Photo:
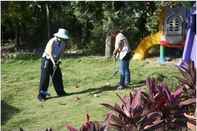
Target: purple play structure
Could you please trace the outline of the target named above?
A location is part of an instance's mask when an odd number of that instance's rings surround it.
[[[197,66],[197,42],[196,27],[196,13],[197,13],[196,9],[196,5],[194,3],[194,5],[191,12],[190,19],[189,27],[187,33],[184,49],[183,53],[182,62],[180,65],[180,66],[184,66],[184,64],[188,64],[191,61],[193,61],[196,68]]]

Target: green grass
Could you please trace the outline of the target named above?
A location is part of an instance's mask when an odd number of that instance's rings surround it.
[[[1,64],[2,73],[1,74],[1,95],[2,110],[1,115],[2,131],[8,131],[22,127],[28,131],[43,130],[44,128],[51,127],[57,131],[66,131],[64,125],[69,124],[79,127],[84,122],[86,113],[90,114],[92,120],[104,120],[105,115],[108,111],[99,104],[102,103],[114,103],[118,101],[118,97],[116,95],[117,92],[122,96],[127,94],[137,86],[141,81],[145,80],[148,76],[153,75],[162,74],[167,77],[164,81],[174,89],[178,81],[173,76],[180,75],[174,64],[159,65],[157,60],[131,61],[131,67],[132,81],[133,83],[130,88],[121,91],[117,91],[113,88],[105,85],[109,82],[112,86],[117,84],[120,75],[116,74],[114,78],[110,79],[111,75],[118,65],[115,65],[113,60],[109,59],[107,60],[102,57],[93,57],[66,58],[62,60],[61,69],[62,67],[64,85],[65,91],[73,94],[69,96],[58,98],[53,98],[42,103],[38,102],[36,98],[38,93],[39,80],[40,74],[40,59],[32,59],[28,60],[16,59],[11,59]],[[49,87],[49,91],[52,96],[56,96],[56,94],[53,87]],[[94,97],[94,93],[98,93],[98,97]],[[76,97],[80,98],[78,101]]]

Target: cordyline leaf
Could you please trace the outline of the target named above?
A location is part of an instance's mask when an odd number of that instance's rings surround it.
[[[120,105],[115,104],[115,106],[114,107],[109,104],[102,103],[101,105],[102,105],[116,112],[123,117],[127,119],[129,119],[125,113],[123,112],[119,106]]]
[[[179,77],[175,77],[184,85],[187,85],[192,88],[195,84],[193,83],[194,81],[187,78],[187,80],[184,76],[184,78]]]
[[[162,119],[162,113],[158,112],[152,112],[147,115],[143,117],[145,118],[143,118],[139,121],[136,123],[142,127],[139,128],[143,129],[141,128],[152,126],[152,125],[156,126],[156,124],[154,123],[156,123]]]
[[[106,117],[104,121],[108,121],[111,117],[113,114],[112,112],[108,112],[106,115]]]
[[[127,107],[127,104],[123,98],[117,93],[116,94],[119,98],[125,107]]]
[[[149,120],[144,122],[147,124],[153,123],[155,120],[158,120],[162,118],[162,113],[158,112],[151,112],[153,113],[149,113],[147,116],[147,120]]]
[[[156,109],[160,109],[164,107],[167,102],[167,100],[164,96],[163,94],[159,93],[155,95],[154,98],[154,102],[153,105],[154,103],[153,107],[154,105]]]
[[[192,80],[192,76],[190,75],[189,70],[181,70],[181,72],[183,76],[186,80],[191,81]]]
[[[149,105],[153,103],[154,101],[151,99],[149,98],[151,97],[147,96],[149,95],[144,92],[142,92],[141,95],[142,100],[144,101],[144,105]]]
[[[107,131],[108,127],[107,125],[103,125],[98,131]]]
[[[182,63],[181,65],[177,66],[180,71],[183,72],[187,72],[187,71],[189,67],[190,66],[186,63]]]
[[[190,62],[189,65],[187,63],[183,63],[179,66],[178,67],[178,68],[180,71],[183,77],[183,78],[178,77],[178,78],[181,82],[182,84],[187,85],[192,88],[195,88],[196,86],[196,70],[193,62]]]
[[[121,104],[123,112],[129,117],[131,116],[130,112],[131,104],[130,104],[132,100],[128,99],[131,97],[126,97],[126,96],[123,98],[117,94],[117,95],[120,99],[122,103],[122,106]]]
[[[170,104],[174,103],[173,102],[172,96],[171,93],[168,88],[165,84],[161,83],[158,87],[162,94],[162,96],[163,94],[166,99],[166,101],[167,99]]]
[[[68,125],[64,126],[70,131],[106,131],[107,127],[106,123],[104,122],[100,122],[96,121],[92,122],[94,121],[90,121],[90,117],[89,114],[86,114],[86,122],[81,126],[79,130],[73,127],[73,126]]]
[[[115,128],[118,129],[122,128],[122,125],[120,125],[116,123],[110,123],[110,126]]]
[[[151,125],[148,125],[144,127],[144,131],[151,131],[155,129],[157,129],[161,127],[163,127],[164,121],[165,120],[159,120],[157,121]]]
[[[80,131],[95,131],[95,124],[94,123],[90,121],[91,122],[87,122],[84,124],[83,125],[80,129]]]
[[[133,115],[133,116],[137,114],[142,113],[143,109],[141,98],[141,92],[139,89],[134,95],[131,106],[133,113],[132,111]]]
[[[196,78],[196,70],[193,62],[192,61],[191,68],[188,69],[190,69],[190,73],[195,83],[196,86],[196,80],[195,82]]]
[[[144,121],[148,120],[147,119],[147,115],[146,117],[145,115],[141,117],[136,123],[138,125],[140,125],[144,123]]]
[[[70,131],[78,131],[78,129],[74,128],[74,127],[69,125],[65,125],[66,128]]]
[[[172,101],[175,101],[180,97],[183,92],[183,89],[181,88],[179,88],[174,92],[172,94],[174,100]]]
[[[158,86],[160,92],[164,97],[164,99],[168,100],[165,102],[169,102],[164,104],[176,104],[174,103],[178,102],[179,99],[182,93],[182,88],[178,88],[174,93],[170,91],[168,87],[164,84],[160,84],[162,85]]]
[[[111,121],[112,121],[120,125],[126,124],[120,119],[120,118],[114,115],[111,116]]]
[[[185,113],[184,112],[184,116],[188,119],[189,122],[195,125],[196,125],[196,117],[194,116],[189,115]]]
[[[132,104],[133,96],[131,92],[130,93],[129,95],[130,99],[130,106]]]
[[[186,78],[176,77],[182,84],[183,85],[188,85],[191,89],[195,84],[193,82],[193,80],[187,78],[186,80]]]
[[[105,131],[107,128],[107,124],[105,122],[93,121],[95,122],[89,121],[91,122],[87,122],[84,126],[85,128],[83,129],[87,129],[82,131]]]
[[[147,117],[149,119],[154,119],[159,117],[160,119],[162,117],[162,113],[160,112],[152,112],[148,114]]]
[[[149,88],[149,98],[152,99],[150,100],[154,102],[154,101],[159,104],[159,108],[162,105],[166,104],[167,102],[169,103],[173,103],[173,98],[170,91],[169,90],[167,86],[163,83],[157,84],[155,79],[154,78],[150,79],[150,78],[147,80],[149,84],[148,86]]]
[[[118,116],[112,115],[112,117],[109,122],[109,126],[113,126],[120,127],[124,126],[126,124],[121,120],[119,119],[121,118],[116,117]]]
[[[101,103],[101,105],[102,105],[110,109],[110,110],[114,110],[114,107],[113,106],[109,104]]]
[[[90,117],[88,113],[86,115],[86,121],[89,122],[90,121]]]
[[[196,98],[192,98],[188,99],[179,103],[179,107],[187,106],[192,104],[196,104]]]
[[[143,104],[143,112],[142,116],[147,114],[151,112],[149,111],[152,111],[154,105],[155,106],[154,104],[153,106],[154,100],[149,98],[151,97],[149,96],[147,96],[149,95],[144,92],[141,92],[141,96],[144,103]]]
[[[88,131],[88,128],[84,125],[82,125],[79,130],[80,131]]]
[[[118,114],[128,120],[130,118],[125,114],[124,110],[122,110],[118,104],[115,104],[114,108],[117,110],[114,110],[118,113],[120,113]]]
[[[149,89],[149,93],[151,96],[152,98],[157,91],[156,86],[156,80],[153,78],[147,78],[146,82],[146,86],[147,85]]]
[[[132,105],[131,107],[132,100],[130,100],[130,97],[126,97],[126,96],[123,98],[126,103],[126,105],[123,104],[119,106],[123,107],[122,108],[122,111],[130,118],[131,117]]]
[[[150,101],[150,98],[148,94],[142,91],[141,93],[141,97],[145,100]]]
[[[184,70],[188,67],[187,63],[181,63],[180,65],[176,65],[176,67],[180,70]]]

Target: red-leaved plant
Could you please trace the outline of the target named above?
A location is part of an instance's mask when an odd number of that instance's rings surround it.
[[[180,71],[182,75],[182,77],[177,77],[181,83],[180,84],[179,86],[184,90],[183,97],[183,99],[191,98],[196,99],[196,69],[193,62],[188,63],[190,64],[184,63],[183,63],[179,66],[178,67],[178,68]],[[196,104],[193,104],[193,106],[188,106],[187,109],[187,113],[184,114],[187,119],[188,123],[186,123],[190,126],[193,126],[193,128],[197,128],[195,127],[196,125],[196,119],[195,115],[196,109]]]
[[[160,82],[153,78],[149,78],[145,81],[149,90],[147,93],[142,91],[138,90],[132,94],[131,92],[129,96],[122,97],[117,94],[121,101],[118,105],[116,102],[114,106],[103,103],[102,105],[106,107],[111,110],[108,114],[107,119],[103,122],[96,122],[90,121],[88,113],[87,118],[85,125],[84,123],[79,130],[71,126],[67,125],[66,128],[70,131],[108,131],[111,129],[119,131],[151,131],[159,128],[165,130],[175,129],[177,130],[182,127],[186,127],[186,122],[196,123],[196,119],[195,119],[187,114],[189,107],[196,107],[196,71],[193,64],[188,65],[190,66],[183,66],[179,67],[183,77],[176,77],[180,80],[180,84],[174,92],[169,90],[168,86],[161,82]]]
[[[184,95],[187,99],[188,97],[191,98],[195,98],[196,96],[196,70],[193,62],[188,63],[190,64],[184,63],[183,63],[179,66],[178,67],[178,68],[182,75],[182,77],[177,77],[177,78],[180,82],[180,88],[183,88],[184,92]]]
[[[133,96],[130,92],[130,96],[121,97],[118,95],[122,103],[118,104],[117,103],[113,106],[109,104],[101,104],[103,105],[111,110],[111,115],[109,119],[108,119],[110,128],[111,127],[115,128],[119,131],[132,131],[151,130],[159,128],[168,129],[175,129],[182,128],[182,126],[186,126],[187,119],[186,118],[184,114],[186,112],[186,108],[190,105],[195,104],[196,100],[197,99],[191,98],[190,98],[186,100],[182,100],[181,97],[183,92],[182,88],[177,88],[177,90],[173,92],[169,90],[169,88],[163,83],[157,82],[157,80],[153,78],[148,78],[146,82],[149,90],[148,94],[139,90],[135,92],[134,92]]]
[[[107,131],[107,126],[105,122],[91,121],[90,122],[90,117],[88,113],[86,116],[86,122],[79,128],[81,129],[78,129],[72,126],[68,125],[66,125],[66,128],[70,131]]]
[[[185,100],[182,100],[181,98],[183,91],[183,89],[181,88],[177,88],[175,92],[170,91],[168,87],[163,83],[159,83],[153,78],[148,78],[147,81],[147,85],[149,89],[149,91],[146,97],[147,101],[148,107],[151,111],[161,112],[162,113],[163,127],[168,128],[166,129],[171,129],[175,128],[176,129],[183,126],[186,126],[186,122],[187,120],[184,114],[186,111],[186,107],[188,107],[188,106],[196,103],[196,99],[194,98],[189,98]]]
[[[143,93],[139,90],[132,95],[130,92],[130,96],[121,97],[117,94],[121,101],[120,105],[119,103],[118,105],[117,103],[113,106],[109,104],[105,104],[103,103],[102,105],[110,109],[111,111],[111,115],[109,119],[108,118],[109,123],[109,127],[112,127],[118,130],[119,131],[131,131],[146,130],[155,128],[155,126],[159,125],[161,121],[160,120],[161,116],[162,118],[162,114],[157,112],[149,112],[145,110],[144,106],[145,104],[144,97],[142,97]]]

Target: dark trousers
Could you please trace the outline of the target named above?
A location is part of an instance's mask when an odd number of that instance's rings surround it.
[[[51,60],[44,58],[42,58],[41,65],[41,75],[40,80],[39,95],[42,95],[44,98],[46,95],[49,84],[50,76],[51,76],[54,87],[57,94],[58,95],[60,96],[65,93],[64,90],[62,76],[61,70],[59,66],[58,65],[56,69],[57,70],[53,69],[53,62],[52,64]]]

